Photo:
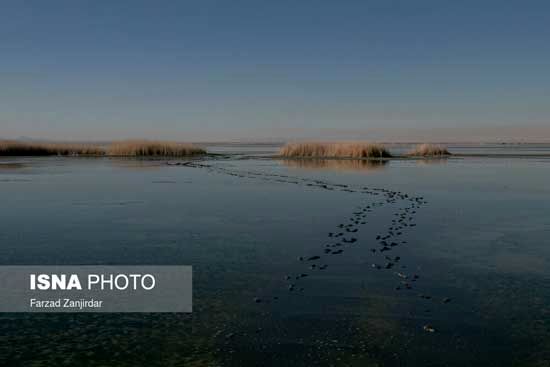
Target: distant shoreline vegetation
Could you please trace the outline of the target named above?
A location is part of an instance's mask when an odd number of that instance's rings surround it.
[[[8,141],[0,141],[0,156],[103,156],[126,157],[183,157],[207,154],[206,150],[188,143],[182,143],[165,141],[131,140],[113,142],[107,145],[83,143],[58,143]]]
[[[138,140],[130,140],[116,141],[109,143],[78,143],[30,142],[11,140],[0,140],[0,156],[56,156],[89,157],[139,157],[143,158],[152,157],[168,157],[172,158],[198,156],[210,154],[203,148],[192,144],[168,141]],[[445,146],[434,144],[419,144],[409,151],[400,155],[393,155],[383,144],[367,142],[323,142],[308,141],[288,143],[283,146],[276,157],[289,159],[298,158],[331,159],[373,159],[445,157],[451,155]]]

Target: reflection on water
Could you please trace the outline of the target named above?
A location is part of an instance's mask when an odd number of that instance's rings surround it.
[[[417,159],[416,161],[418,165],[433,165],[444,164],[448,163],[448,161],[449,157],[429,157],[431,158],[427,158]]]
[[[141,159],[137,159],[133,157],[126,158],[122,157],[117,157],[115,158],[109,158],[110,164],[115,167],[120,168],[139,171],[142,170],[157,170],[164,166],[165,160],[159,160],[148,158]]]
[[[383,169],[389,162],[388,160],[372,160],[350,159],[284,159],[282,161],[285,166],[293,168],[308,169],[324,169],[342,171],[374,171]]]
[[[7,162],[9,163],[0,162],[0,170],[9,170],[23,168],[24,166],[23,164],[19,163],[15,163]]]

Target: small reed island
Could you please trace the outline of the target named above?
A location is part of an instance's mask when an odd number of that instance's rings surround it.
[[[393,155],[389,151],[383,144],[364,142],[298,142],[296,143],[289,143],[282,147],[279,152],[279,156],[283,158],[306,158],[329,159],[375,159],[394,158],[417,157],[442,157],[451,155],[445,147],[433,144],[422,144],[418,145],[404,155],[400,156]]]
[[[326,143],[318,142],[302,142],[298,143],[289,143],[282,147],[279,153],[281,157],[292,158],[374,158],[390,158],[392,154],[381,144],[361,142],[356,143],[348,142],[337,143],[331,142]]]
[[[0,156],[99,156],[122,157],[186,157],[207,154],[206,150],[188,143],[184,143],[164,141],[134,140],[127,140],[125,141],[119,141],[108,144],[72,143],[23,142],[17,141],[0,141]]]

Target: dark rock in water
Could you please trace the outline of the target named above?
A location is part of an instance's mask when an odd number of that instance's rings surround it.
[[[324,251],[325,254],[327,254],[331,253],[331,249],[326,248]]]
[[[327,268],[329,266],[325,264],[320,266],[319,265],[319,270],[323,270]]]
[[[320,256],[312,256],[310,257],[306,260],[311,261],[320,259]]]
[[[407,275],[403,274],[404,273],[397,272],[396,275],[401,278],[403,279],[407,279],[408,278]]]
[[[302,275],[301,273],[299,277],[301,278],[309,276],[307,275],[309,274],[302,273]]]
[[[291,278],[291,276],[290,275],[286,275],[285,278],[285,280],[290,280]]]
[[[427,332],[434,333],[436,331],[434,327],[428,324],[423,326],[423,330]]]
[[[331,232],[329,232],[328,235],[329,237],[333,237],[334,234]]]
[[[384,246],[381,250],[380,248],[380,252],[388,251],[392,249],[386,246]]]
[[[312,270],[314,270],[316,268],[316,264],[312,264],[309,268]]]
[[[401,259],[399,258],[401,257],[397,256],[395,258],[394,256],[394,261],[397,262]]]
[[[376,269],[381,269],[381,266],[377,264],[372,264],[371,266]]]
[[[394,264],[390,262],[386,263],[385,267],[386,269],[390,269],[392,268]]]
[[[290,284],[288,287],[288,288],[289,291],[293,291],[295,289],[295,285],[294,284]]]
[[[371,248],[370,250],[372,253],[376,253],[377,250],[375,248]]]
[[[262,301],[260,298],[256,297],[254,299],[255,304],[256,303],[261,303]]]
[[[442,303],[446,304],[447,303],[451,302],[451,299],[449,298],[444,298],[442,301]]]
[[[301,255],[298,259],[299,261],[303,261],[304,259]]]
[[[358,229],[357,228],[353,229],[349,229],[348,227],[347,232],[351,232],[354,233],[358,231]]]
[[[344,250],[341,249],[337,250],[331,253],[334,255],[335,254],[340,254],[344,252],[342,251]]]

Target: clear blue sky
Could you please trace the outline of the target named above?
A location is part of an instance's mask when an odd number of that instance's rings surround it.
[[[284,1],[206,1],[77,1],[18,1],[3,1],[0,13],[0,137],[28,136],[38,138],[83,139],[104,139],[130,137],[170,138],[183,140],[257,138],[311,133],[345,131],[452,128],[473,131],[477,128],[526,127],[550,127],[550,1],[455,1],[440,0]]]

